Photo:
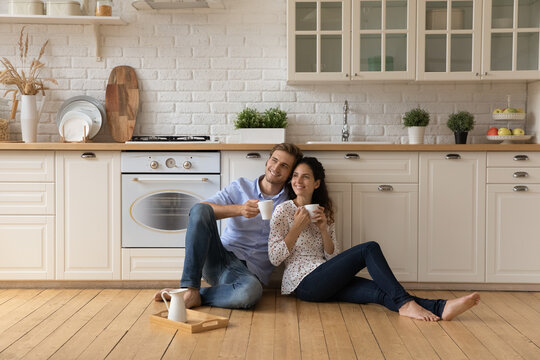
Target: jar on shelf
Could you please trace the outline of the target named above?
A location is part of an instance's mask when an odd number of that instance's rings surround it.
[[[112,16],[112,0],[98,0],[96,3],[96,16]]]

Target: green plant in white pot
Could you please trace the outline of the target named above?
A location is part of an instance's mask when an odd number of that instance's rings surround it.
[[[425,110],[418,107],[405,113],[403,117],[403,125],[408,128],[409,144],[424,144],[424,135],[426,126],[429,124],[430,118],[429,113]]]
[[[474,116],[470,112],[464,111],[459,112],[450,114],[447,123],[447,127],[454,132],[455,140],[455,144],[466,144],[468,132],[474,129]]]
[[[277,108],[272,108],[268,109],[262,114],[256,110],[251,108],[246,108],[238,114],[235,123],[234,121],[235,128],[240,132],[240,143],[262,143],[273,144],[280,143],[285,141],[285,129],[288,125],[286,112]]]

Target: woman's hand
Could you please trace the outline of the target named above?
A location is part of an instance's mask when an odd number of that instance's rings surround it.
[[[314,220],[317,227],[322,231],[323,229],[327,230],[327,219],[324,212],[324,207],[320,206],[317,206],[319,207],[312,212],[314,213],[313,220]]]
[[[294,216],[293,227],[297,229],[301,232],[302,231],[308,226],[311,221],[311,219],[308,211],[303,207],[299,207],[295,212]]]

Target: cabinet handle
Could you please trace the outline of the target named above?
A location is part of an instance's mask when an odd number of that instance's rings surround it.
[[[513,158],[514,161],[524,161],[529,160],[529,157],[526,155],[515,155]]]
[[[393,191],[393,187],[390,185],[379,185],[377,189],[379,190],[377,191],[383,191],[381,192],[388,191]]]
[[[260,159],[261,157],[262,156],[258,153],[248,153],[246,156],[247,159]]]
[[[487,76],[488,74],[488,72],[484,72],[484,76]]]
[[[346,72],[345,77],[349,77],[349,74],[347,73]]]
[[[480,73],[476,72],[475,75],[476,76],[480,76]]]
[[[359,155],[355,153],[348,153],[343,157],[346,159],[359,159]]]
[[[526,172],[518,171],[520,172],[515,172],[513,175],[514,178],[524,178],[529,176],[530,175]]]
[[[458,154],[448,154],[444,157],[449,160],[461,159],[461,156]]]
[[[88,159],[92,159],[96,158],[96,157],[95,153],[91,152],[86,152],[81,154],[81,158]]]
[[[354,73],[354,76],[357,77],[358,75],[358,73]]]
[[[519,185],[513,187],[513,191],[518,192],[523,192],[528,191],[528,187],[527,186]]]

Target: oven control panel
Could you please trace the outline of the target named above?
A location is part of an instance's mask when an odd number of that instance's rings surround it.
[[[122,173],[199,173],[220,174],[220,152],[189,152],[175,151],[173,152],[122,152],[121,157],[121,165]]]

